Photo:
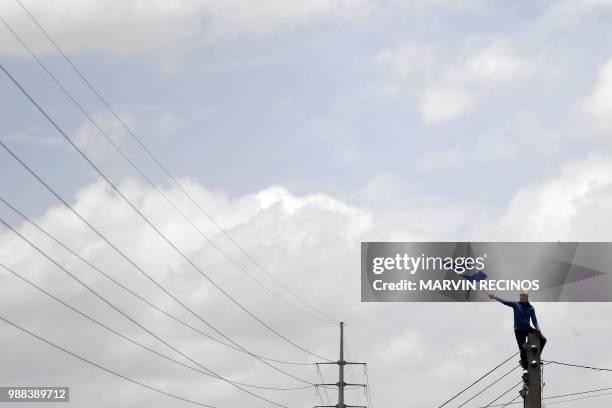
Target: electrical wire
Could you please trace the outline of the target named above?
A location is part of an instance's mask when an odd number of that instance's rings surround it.
[[[542,391],[541,396],[544,397],[545,388],[546,382],[545,384],[544,369],[545,364],[540,361],[540,386]]]
[[[43,234],[52,240],[60,246],[94,270],[126,292],[161,313],[194,332],[222,345],[242,353],[249,354],[249,353],[231,344],[226,343],[198,329],[181,319],[154,304],[150,301],[126,286],[70,248],[64,243],[43,228],[29,217],[19,210],[5,199],[0,196],[0,201],[6,206]],[[292,362],[274,359],[266,357],[252,353],[262,359],[280,364],[306,366],[312,366],[312,363],[306,363]]]
[[[370,384],[367,364],[364,364],[364,370],[366,381],[367,386],[366,389],[366,395],[368,399],[368,407],[373,408],[371,387]]]
[[[264,269],[250,254],[246,253],[243,248],[239,246],[237,242],[224,230],[213,220],[209,217],[215,224],[219,229],[221,229],[224,234],[225,235],[238,247],[255,263],[257,264],[259,268]],[[233,299],[229,299],[231,300],[235,303],[254,318],[257,320],[267,328],[280,337],[287,341],[289,340],[285,338],[283,336],[276,332],[271,328],[251,314],[249,311],[241,307],[241,305],[237,303],[237,301]],[[281,282],[275,279],[276,282],[280,284],[286,289],[288,293],[290,293],[295,296],[291,290],[283,285],[282,284]],[[311,354],[309,351],[299,346],[294,343],[291,343],[295,346]],[[152,229],[156,229],[144,216],[142,217],[154,228]],[[110,183],[113,188],[124,198],[122,194]],[[220,290],[227,296],[228,296],[221,288],[217,288]],[[106,181],[106,177],[103,174],[99,174],[105,179]],[[20,5],[25,8],[21,2],[17,0]],[[173,178],[176,183],[179,184],[178,181]],[[174,246],[168,241],[168,242],[174,249]],[[319,358],[321,358],[323,357],[313,354]],[[278,298],[280,299],[286,302],[283,298]],[[180,251],[179,250],[175,248],[179,253],[180,255]],[[268,287],[262,286],[263,287],[267,289],[269,289]],[[335,323],[335,320],[332,319],[331,321]],[[295,305],[288,303],[291,305],[294,307],[295,307]],[[187,194],[188,194],[186,190],[183,191]],[[122,123],[125,127],[125,123],[122,122]],[[169,204],[173,205],[172,204],[169,200]],[[160,233],[160,234],[163,238],[163,234]],[[213,244],[214,246],[218,248],[214,243]],[[299,300],[304,301],[304,300],[300,298]],[[90,161],[85,157],[88,162]],[[108,139],[111,141],[112,143],[112,139]],[[96,125],[96,127],[97,127],[99,128],[100,127]],[[203,209],[199,208],[203,211],[204,213]],[[276,294],[272,292],[270,292],[273,294]],[[110,109],[110,106],[107,107]],[[190,197],[192,200],[193,201],[192,197]],[[32,18],[34,17],[30,15]],[[41,29],[43,28],[39,26]],[[19,88],[23,90],[21,87]],[[37,106],[39,109],[39,110],[41,109]],[[83,155],[81,151],[80,153]],[[194,204],[198,204],[196,203],[194,202]],[[210,282],[213,283],[214,286],[214,282]],[[45,114],[44,112],[41,113]],[[321,311],[316,310],[319,312]],[[30,14],[29,11],[28,14]],[[5,73],[7,73],[6,70]],[[92,164],[91,161],[90,164]],[[164,171],[166,171],[165,168]],[[173,207],[175,207],[174,204]],[[135,210],[137,209],[135,208],[134,208]],[[200,232],[202,231],[200,230],[199,230]],[[268,272],[266,271],[265,271],[266,273]],[[271,276],[271,277],[275,278],[272,276]],[[4,69],[3,66],[2,68]],[[48,116],[47,118],[49,119]],[[143,147],[144,149],[144,144]],[[95,170],[95,165],[94,168]],[[223,251],[222,252],[225,254]],[[300,310],[302,309],[297,309]],[[280,361],[275,361],[278,362]],[[305,388],[307,387],[302,387]],[[84,77],[83,79],[85,79]],[[29,99],[31,99],[30,97]],[[32,102],[34,102],[33,100]],[[84,111],[83,113],[85,113]],[[46,114],[45,116],[47,116]],[[159,231],[157,232],[159,233]],[[243,269],[242,267],[241,269]],[[63,55],[63,52],[62,53]],[[64,55],[65,57],[65,54]],[[97,94],[97,91],[96,92]],[[54,125],[55,127],[55,124]],[[130,132],[131,134],[131,131]],[[210,240],[209,241],[210,243]],[[184,258],[184,255],[183,256]],[[195,268],[195,265],[194,266]],[[197,267],[196,268],[197,270]],[[248,275],[248,272],[247,273]]]
[[[557,395],[543,398],[543,400],[548,400],[567,397],[571,396],[582,395],[596,392],[607,391],[612,390],[612,387],[606,387],[608,388],[603,388],[584,391]],[[518,403],[511,401],[504,405],[500,404],[492,405],[488,408],[500,407],[502,408],[508,405],[513,405]],[[552,402],[547,402],[547,405],[557,403],[554,401]],[[602,395],[612,395],[612,393],[603,393]],[[595,396],[589,396],[592,397],[597,397]],[[566,401],[571,401],[570,399]],[[485,407],[480,407],[483,408]]]
[[[115,118],[140,146],[151,159],[202,213],[245,255],[261,270],[265,273],[291,295],[306,306],[322,316],[331,323],[337,324],[338,320],[323,312],[295,293],[274,275],[265,268],[230,235],[224,228],[220,226],[208,212],[203,209],[193,197],[184,187],[168,170],[161,162],[121,118],[72,60],[62,49],[49,33],[39,22],[29,10],[20,0],[16,0],[17,2],[34,23],[88,87]]]
[[[154,231],[182,258],[207,281],[239,308],[269,331],[290,344],[308,354],[327,361],[331,360],[309,350],[286,337],[268,324],[252,312],[224,289],[214,280],[199,267],[182,251],[156,226],[124,195],[121,191],[91,160],[73,141],[25,89],[8,71],[1,63],[0,68],[8,78],[36,108],[75,150],[94,170],[126,203],[136,213],[140,216],[147,225]]]
[[[366,404],[364,401],[364,393],[360,392],[363,390],[358,390],[356,388],[353,394],[359,402],[360,404],[365,406]],[[347,356],[350,362],[351,361],[352,361],[351,355],[349,349],[348,341],[346,338],[344,344]],[[349,364],[348,367],[354,382],[356,383],[357,382],[355,373],[354,368],[352,364]]]
[[[191,366],[162,353],[135,340],[128,336],[123,334],[107,325],[92,317],[66,302],[25,277],[21,274],[1,263],[0,267],[12,274],[19,279],[69,309],[95,324],[133,344],[175,364],[182,366],[188,369],[214,378],[219,378],[207,371]],[[227,379],[231,383],[240,385],[246,387],[268,390],[283,391],[290,391],[311,388],[311,386],[305,386],[285,388],[254,385]]]
[[[549,402],[546,403],[547,406],[550,405],[558,404],[575,401],[589,399],[603,396],[607,396],[612,395],[612,393],[603,393],[601,394],[588,396],[580,397],[564,400]]]
[[[103,296],[94,290],[88,285],[39,248],[39,247],[29,240],[13,227],[0,217],[0,223],[5,226],[27,243],[44,257],[69,276],[73,280],[108,306],[163,344],[170,349],[188,360],[199,367],[209,372],[214,376],[238,389],[247,393],[254,397],[279,407],[287,408],[286,406],[270,400],[229,381],[225,378],[213,371],[178,349],[159,336],[154,333],[111,302]]]
[[[524,381],[521,380],[506,391],[490,402],[490,403],[483,407],[481,408],[488,408],[492,406],[492,404],[500,399],[514,389],[520,384]]]
[[[612,372],[612,369],[594,367],[590,366],[581,365],[566,363],[556,361],[548,360],[541,360],[546,364],[554,364],[563,366],[567,366],[576,368],[591,369],[589,370],[599,371]]]
[[[324,379],[324,378],[319,366],[317,364],[316,367],[317,372],[319,375],[323,384],[325,384],[326,382]],[[323,385],[323,389],[327,400],[330,405],[331,405],[331,400],[329,396],[327,391],[327,387],[326,387]]]
[[[322,394],[319,390],[317,385],[314,386],[315,390],[315,394],[317,398],[318,397],[321,402],[321,405],[325,405],[325,403],[323,399]]]
[[[510,374],[516,370],[519,366],[516,366],[504,374],[479,392],[455,408],[460,408],[464,406],[471,401],[488,389],[497,383]]]
[[[103,366],[77,354],[38,335],[1,316],[0,315],[0,320],[17,329],[24,333],[25,333],[52,347],[99,369],[137,385],[150,390],[184,402],[208,408],[216,408],[216,407],[179,396],[175,394],[167,392],[155,387],[146,384]]]
[[[557,395],[544,398],[545,399],[563,398],[564,397],[580,395],[597,392],[606,391],[612,390],[612,387],[605,387],[607,388],[602,388],[584,391],[570,393]]]
[[[222,248],[202,231],[168,196],[155,184],[114,140],[108,134],[77,100],[55,75],[51,72],[47,66],[32,50],[27,44],[4,18],[0,15],[0,20],[30,55],[58,87],[70,100],[73,104],[86,118],[94,127],[113,147],[126,162],[145,180],[147,184],[191,226],[203,238],[216,249],[238,269],[259,286],[284,303],[297,310],[314,318],[328,322],[330,322],[306,310],[304,310],[290,302],[267,286],[253,275],[234,259]]]
[[[522,395],[518,394],[520,395],[515,396],[513,399],[501,406],[501,408],[504,408],[508,406],[509,405],[513,404],[515,400],[519,398]]]
[[[437,408],[441,408],[445,406],[476,384],[496,370],[507,362],[514,357],[520,353],[516,352],[506,359],[500,363],[495,367],[483,375],[465,388],[453,396],[445,402],[437,407]]]
[[[68,209],[104,241],[116,252],[138,271],[178,304],[218,334],[246,352],[253,357],[277,371],[304,383],[312,385],[312,383],[295,376],[287,372],[260,358],[226,335],[194,311],[164,287],[138,265],[90,223],[47,183],[35,172],[17,155],[0,140],[0,147],[2,147],[25,169],[55,197]]]

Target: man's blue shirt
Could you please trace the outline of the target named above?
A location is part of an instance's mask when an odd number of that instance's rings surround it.
[[[514,330],[527,331],[531,329],[530,322],[530,318],[533,323],[535,327],[535,330],[540,330],[537,320],[535,310],[530,304],[524,305],[519,302],[513,302],[504,300],[498,298],[497,300],[503,304],[507,306],[512,307],[514,312]]]

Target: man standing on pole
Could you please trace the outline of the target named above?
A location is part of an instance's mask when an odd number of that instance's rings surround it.
[[[528,333],[536,333],[540,339],[540,352],[542,352],[547,340],[542,334],[539,327],[534,307],[529,302],[528,295],[525,293],[520,293],[519,302],[508,301],[500,298],[492,294],[488,294],[491,299],[496,300],[505,305],[513,308],[514,316],[514,328],[516,340],[520,351],[520,355],[521,365],[526,373],[527,370],[527,357],[526,352],[523,348],[527,338]],[[531,327],[530,322],[532,320],[534,327]]]

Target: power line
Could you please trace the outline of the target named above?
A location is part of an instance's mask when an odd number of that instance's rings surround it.
[[[543,400],[549,400],[558,398],[562,398],[570,396],[582,395],[596,392],[607,391],[612,390],[612,387],[606,387],[608,388],[603,388],[583,391],[571,393],[557,395],[543,398]],[[508,405],[518,404],[518,402],[511,401],[505,404],[500,404],[490,405],[489,408],[501,407],[502,408]],[[547,405],[553,404],[558,402],[552,401],[554,402],[547,402]],[[599,395],[612,395],[612,393],[605,393]],[[592,397],[597,397],[595,396],[589,396]],[[570,401],[572,400],[567,400]],[[483,408],[485,407],[480,407]]]
[[[31,49],[27,44],[4,18],[0,15],[0,20],[12,34],[22,45],[30,55],[60,89],[86,118],[97,130],[113,147],[120,155],[153,189],[166,202],[195,230],[210,244],[216,249],[238,269],[246,275],[259,286],[284,303],[301,312],[309,315],[314,318],[328,322],[330,322],[306,310],[302,309],[290,302],[270,288],[254,276],[209,237],[167,196],[137,165],[128,155],[108,134],[78,101],[54,74],[50,70],[47,66]]]
[[[296,343],[285,336],[269,325],[243,305],[200,268],[195,264],[193,260],[186,255],[125,196],[121,191],[88,157],[67,135],[49,115],[5,68],[1,63],[0,67],[5,74],[22,93],[53,126],[62,136],[79,154],[130,207],[181,257],[195,269],[204,278],[220,292],[239,308],[272,333],[292,345],[310,355],[329,361],[332,361],[317,354]]]
[[[594,367],[590,366],[581,365],[566,363],[556,361],[548,360],[542,360],[544,363],[549,364],[554,364],[563,366],[567,366],[576,368],[591,369],[589,370],[599,371],[612,372],[612,369]]]
[[[551,405],[564,402],[568,402],[583,399],[591,398],[597,396],[593,396],[577,398],[560,401],[549,402],[548,400],[565,397],[603,391],[612,389],[612,387],[608,388],[603,388],[578,392],[562,394],[548,397],[542,399],[547,401],[547,405]],[[551,364],[555,364],[563,366],[586,369],[596,371],[602,371],[611,372],[612,370],[610,369],[598,367],[583,365],[567,363],[551,360],[542,360],[540,367],[541,372],[543,373],[545,365]]]
[[[491,387],[497,383],[510,374],[518,368],[518,366],[516,366],[498,378],[493,382],[476,394],[474,395],[470,398],[457,407],[455,408],[461,408]]]
[[[546,403],[546,405],[550,405],[559,404],[567,402],[571,402],[573,401],[589,399],[598,397],[612,395],[612,393],[603,393],[601,394],[588,396],[580,397],[564,400],[549,402]]]
[[[492,404],[500,399],[514,389],[520,384],[524,381],[521,380],[503,393],[493,400],[490,403],[483,407],[481,408],[488,408],[492,406]]]
[[[441,408],[448,404],[473,386],[489,375],[507,362],[514,357],[520,353],[518,352],[517,352],[512,355],[500,363],[495,367],[483,375],[465,388],[456,394],[445,402],[436,408]]]
[[[589,395],[581,397],[575,398],[570,398],[565,400],[546,402],[546,405],[563,404],[561,403],[567,402],[583,400],[593,398],[602,397],[608,395],[612,395],[612,392],[603,392],[605,393],[594,395]],[[489,408],[499,407],[502,408],[506,407],[508,405],[514,405],[520,403],[513,400],[503,405],[500,404],[496,405],[491,405]],[[571,394],[566,395],[564,396],[574,395],[578,395],[587,393],[592,392],[596,392],[597,390],[587,391]],[[554,398],[561,398],[561,395],[555,395],[557,396],[544,398],[544,400],[548,400]],[[605,388],[602,390],[608,389],[608,390],[612,389],[612,388]]]
[[[366,404],[363,399],[363,394],[356,389],[354,389],[354,397],[360,401],[358,402],[362,405],[366,405]],[[345,348],[348,360],[353,361],[349,350],[348,339],[345,339]],[[357,383],[357,376],[355,375],[355,371],[353,365],[349,365],[349,370],[353,379],[352,381]]]
[[[58,200],[104,241],[116,252],[132,266],[178,304],[199,320],[224,338],[243,350],[253,357],[277,371],[297,380],[307,384],[312,384],[312,383],[295,376],[273,365],[254,354],[222,332],[185,304],[145,271],[108,239],[96,228],[90,223],[77,211],[47,183],[7,146],[0,140],[0,146],[4,148],[8,153]]]
[[[369,379],[368,370],[367,364],[363,364],[365,365],[363,366],[366,379],[366,383],[367,387],[365,388],[368,401],[368,406],[371,408],[373,407],[372,400],[372,388],[371,388]]]
[[[223,381],[249,394],[254,397],[283,408],[287,408],[286,406],[270,400],[229,381],[212,370],[208,368],[191,357],[170,344],[165,340],[148,329],[140,323],[93,289],[71,272],[56,261],[4,220],[0,217],[0,222],[52,263],[65,273],[72,279],[100,300],[151,336],[175,352],[199,367],[209,372],[214,376]]]
[[[327,387],[324,385],[326,382],[324,379],[324,378],[319,366],[317,365],[316,364],[316,369],[320,377],[322,382],[322,386],[327,400],[330,405],[331,405],[331,400],[327,391]],[[317,387],[317,385],[314,386]]]
[[[540,391],[540,396],[543,401],[544,397],[544,394],[546,382],[545,381],[544,371],[545,365],[541,360],[541,357],[540,359]],[[541,349],[540,351],[540,358],[541,356]],[[529,387],[528,384],[527,387]]]
[[[0,201],[6,206],[43,234],[52,240],[71,254],[79,259],[84,263],[107,279],[109,280],[129,294],[133,296],[149,306],[187,328],[211,340],[241,353],[250,354],[240,348],[222,341],[196,328],[190,324],[161,308],[120,282],[86,259],[50,233],[29,217],[19,210],[5,199],[0,196]],[[281,364],[293,365],[297,365],[301,366],[305,365],[312,366],[312,363],[306,363],[292,362],[274,359],[255,354],[258,357],[265,360]]]
[[[520,394],[516,396],[511,400],[504,404],[500,404],[488,405],[484,407],[478,407],[481,408],[490,408],[497,407],[504,408],[510,405],[518,404],[520,402],[514,402],[521,396]]]
[[[182,366],[190,370],[218,379],[218,377],[207,371],[191,366],[162,353],[135,340],[128,336],[123,334],[107,325],[92,317],[51,293],[14,270],[1,263],[0,267],[9,272],[22,281],[76,313],[95,324],[133,344],[175,364]],[[289,388],[271,387],[249,384],[227,379],[229,382],[247,387],[266,390],[285,391],[290,391],[311,388],[312,386],[291,387]]]
[[[133,379],[116,371],[107,368],[75,353],[44,338],[36,334],[1,316],[0,315],[0,320],[29,335],[48,345],[99,369],[137,385],[150,390],[170,397],[176,399],[196,405],[208,408],[216,408],[216,407],[179,396],[148,385]]]
[[[367,369],[367,363],[362,364],[364,378],[365,376],[366,383],[364,387],[355,387],[355,393],[363,406],[368,406],[368,408],[374,408],[371,399],[371,393],[370,395],[371,388],[368,376]],[[357,382],[357,377],[354,369],[353,364],[349,364],[349,369],[353,378],[353,381]],[[353,361],[352,360],[349,349],[349,343],[348,339],[345,339],[345,347],[349,361]],[[361,388],[362,392],[358,392],[357,388]]]
[[[571,396],[579,395],[597,392],[612,390],[612,387],[605,387],[607,388],[602,388],[584,391],[570,393],[557,395],[548,397],[543,399],[550,399],[566,397]]]
[[[323,399],[321,392],[319,390],[317,385],[315,385],[315,394],[319,399],[320,400],[322,405],[326,404],[325,403],[325,401]]]
[[[20,0],[16,0],[21,7],[39,29],[53,45],[72,68],[88,87],[111,113],[123,127],[133,138],[153,161],[186,196],[229,240],[259,268],[291,295],[306,306],[322,316],[331,323],[337,324],[338,320],[323,312],[292,291],[292,290],[265,268],[230,235],[224,228],[220,226],[208,212],[203,209],[193,197],[184,187],[169,171],[161,162],[121,118],[110,105],[106,100],[62,49],[52,37],[25,6]]]
[[[509,405],[513,404],[515,400],[519,398],[521,396],[520,394],[516,396],[511,400],[505,404],[500,407],[503,408],[504,408],[508,406]]]

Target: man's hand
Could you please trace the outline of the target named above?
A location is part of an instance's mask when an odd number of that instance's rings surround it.
[[[495,295],[494,295],[490,293],[488,295],[490,299],[495,299]]]

